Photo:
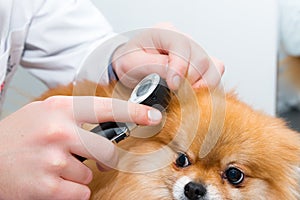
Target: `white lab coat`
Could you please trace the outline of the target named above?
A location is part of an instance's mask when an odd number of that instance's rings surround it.
[[[280,15],[279,24],[280,45],[282,56],[289,55],[296,56],[300,56],[300,0],[279,0],[279,11]]]
[[[112,29],[106,20],[93,4],[88,0],[1,0],[0,7],[0,77],[1,93],[4,93],[6,86],[14,72],[16,67],[19,64],[28,69],[30,73],[37,77],[50,87],[54,87],[58,84],[65,84],[72,81],[79,65],[88,52],[88,49],[95,43],[100,43],[113,35]],[[102,81],[107,83],[109,77],[105,76]]]
[[[279,33],[280,45],[279,52],[279,56],[280,60],[285,58],[287,56],[300,56],[300,0],[279,0]],[[300,96],[298,88],[288,80],[284,74],[285,74],[288,68],[283,66],[279,67],[278,76],[278,91],[277,112],[281,114],[282,113],[289,111],[292,107],[300,109]]]

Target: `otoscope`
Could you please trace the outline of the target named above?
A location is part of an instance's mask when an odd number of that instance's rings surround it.
[[[161,112],[165,110],[169,104],[170,98],[171,98],[170,91],[165,80],[161,78],[158,74],[154,73],[143,78],[133,90],[130,97],[128,101],[130,102],[137,103],[150,106],[155,108],[161,111]],[[110,140],[114,143],[118,143],[128,137],[133,129],[139,125],[130,123],[110,122],[104,122],[106,123],[101,123],[90,131],[94,133],[102,136]],[[83,161],[86,159],[79,156],[75,156],[80,160]]]

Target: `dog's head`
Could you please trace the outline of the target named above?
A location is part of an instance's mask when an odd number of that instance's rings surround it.
[[[183,152],[177,149],[178,155],[172,166],[176,172],[177,176],[172,188],[172,194],[174,199],[182,200],[195,199],[203,200],[222,199],[299,199],[299,176],[300,136],[286,127],[283,121],[267,116],[262,113],[255,111],[245,104],[237,100],[236,96],[228,94],[225,97],[220,94],[216,94],[215,99],[215,103],[212,102],[212,96],[204,91],[198,91],[198,102],[200,106],[200,121],[197,134],[194,139],[192,144],[188,150]],[[205,157],[201,156],[205,139],[209,135],[215,135],[219,135],[217,143]],[[185,127],[186,134],[192,131],[193,126],[191,124]],[[177,142],[186,140],[183,133]],[[224,116],[223,120],[219,117],[213,117],[214,114],[218,116]],[[223,110],[223,99],[226,103]],[[214,133],[211,131],[220,131],[220,133]]]
[[[243,199],[300,199],[299,193],[300,135],[292,130],[288,129],[282,120],[268,116],[260,112],[255,111],[250,107],[238,100],[234,94],[228,94],[224,95],[216,90],[212,93],[205,89],[196,91],[197,110],[194,103],[187,99],[182,105],[174,96],[167,112],[167,119],[162,130],[156,136],[145,139],[130,138],[120,143],[120,148],[124,149],[131,153],[123,153],[120,164],[122,171],[105,174],[101,173],[97,175],[92,185],[94,192],[94,197],[99,197],[113,199],[163,199],[186,200],[212,200]],[[217,137],[216,144],[206,139]]]
[[[149,138],[141,138],[130,137],[119,144],[121,157],[119,171],[101,173],[94,169],[94,179],[90,185],[95,199],[132,199],[155,200],[159,199],[188,200],[210,200],[247,199],[270,200],[284,199],[293,200],[300,199],[300,189],[299,185],[300,175],[300,135],[288,128],[283,121],[254,110],[250,107],[237,99],[234,94],[223,94],[220,90],[211,91],[207,89],[200,89],[192,95],[173,96],[168,109],[166,120],[162,129],[157,135]],[[56,94],[71,95],[73,90],[71,86],[49,91],[43,98]],[[111,86],[107,95],[103,87],[98,87],[96,93],[100,96],[111,96]],[[84,83],[81,90],[85,92],[92,87],[89,83]]]

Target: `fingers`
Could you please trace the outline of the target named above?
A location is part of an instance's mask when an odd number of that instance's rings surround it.
[[[65,199],[79,199],[86,200],[90,199],[91,192],[88,186],[68,181],[63,181],[61,187],[62,192],[61,193]],[[66,193],[70,195],[65,195],[66,192],[64,191],[68,191],[70,192]]]
[[[137,124],[146,125],[156,125],[161,121],[162,117],[161,113],[157,110],[151,107],[139,104],[132,103],[127,101],[117,99],[100,97],[82,96],[66,97],[68,96],[54,96],[47,99],[43,102],[44,107],[49,110],[55,110],[55,114],[57,112],[72,118],[79,124],[86,123],[95,123],[111,121],[124,122],[133,122]]]
[[[112,142],[105,138],[98,135],[85,130],[81,128],[77,128],[76,133],[77,131],[77,141],[73,143],[73,144],[70,148],[70,153],[78,155],[87,158],[95,160],[99,163],[102,163],[100,164],[107,167],[104,168],[114,168],[117,166],[118,162],[118,153],[115,146]]]
[[[173,77],[187,78],[191,84],[195,87],[216,87],[220,81],[221,78],[224,72],[224,64],[219,60],[215,58],[210,58],[206,53],[203,48],[190,38],[183,35],[179,35],[178,40],[174,40],[174,44],[173,42],[171,48],[172,51],[169,51],[169,66],[167,78],[167,82],[170,88],[171,89],[176,90],[181,82],[178,78]]]
[[[53,197],[51,199],[66,199],[66,200],[70,199],[87,200],[90,198],[91,192],[88,186],[62,179],[58,179],[53,181],[52,186],[51,184],[49,189],[48,187],[48,193],[51,193],[45,196],[49,197]],[[46,199],[50,199],[51,198],[44,198]]]
[[[222,75],[224,71],[224,67],[223,63],[218,60],[214,58],[211,59],[206,53],[203,48],[194,41],[189,37],[181,33],[170,30],[162,29],[154,30],[150,33],[152,40],[153,48],[159,49],[163,49],[165,54],[168,55],[168,67],[166,76],[167,84],[171,90],[177,90],[183,78],[187,78],[192,85],[198,87],[206,87],[204,86],[215,87],[219,83]],[[146,58],[143,62],[147,62]],[[158,54],[152,54],[155,56]],[[148,52],[149,54],[152,52]]]
[[[167,83],[170,89],[172,90],[176,90],[178,89],[182,79],[185,77],[186,72],[189,64],[187,60],[179,56],[181,55],[176,55],[173,53],[169,53],[169,58],[170,58],[168,66],[167,77]]]
[[[97,161],[97,166],[100,171],[106,171],[117,168],[119,156],[115,146],[112,142],[105,138],[85,130],[78,127],[78,133],[77,131],[78,137],[77,144],[73,144],[70,149],[71,154],[79,155],[85,158],[91,159]],[[86,169],[79,166],[77,167],[79,171],[79,167],[83,171],[75,177],[71,174],[72,178],[66,175],[65,176],[67,179],[76,181],[78,179],[86,181],[78,183],[89,183],[90,179],[89,175],[89,171],[86,171]],[[73,162],[74,165],[78,165],[80,164],[87,167],[72,156],[76,161]],[[79,179],[83,177],[84,179]]]
[[[220,60],[214,57],[211,57],[211,58],[213,62],[217,68],[217,70],[222,76],[224,74],[225,68],[224,63]]]
[[[142,78],[151,73],[158,73],[161,77],[166,79],[168,85],[171,90],[177,90],[183,78],[187,78],[193,86],[199,87],[204,86],[214,86],[220,82],[220,78],[224,71],[224,65],[219,61],[215,61],[216,69],[211,69],[212,67],[210,59],[203,49],[194,41],[190,37],[175,30],[175,28],[170,25],[163,24],[162,26],[156,26],[156,28],[145,31],[140,34],[134,39],[128,42],[122,49],[123,56],[119,57],[119,61],[115,62],[115,69],[121,81],[124,85],[132,88],[137,85]]]
[[[86,166],[72,155],[69,155],[67,159],[65,167],[64,167],[60,173],[60,175],[63,179],[67,180],[81,184],[88,184],[91,182],[92,178],[92,171]]]
[[[146,125],[156,125],[161,121],[162,117],[161,113],[157,110],[148,106],[137,104],[132,103],[122,100],[109,98],[97,97],[73,97],[74,105],[74,112],[75,120],[80,123],[95,123],[111,121],[124,122],[133,122],[137,124]]]
[[[193,56],[188,62],[184,59],[174,55],[170,54],[171,61],[170,62],[167,77],[167,82],[170,89],[175,90],[179,87],[181,80],[186,77],[189,81],[195,88],[200,87],[216,87],[220,81],[222,76],[224,72],[224,64],[219,60],[215,58],[210,59],[208,56],[204,55]]]
[[[117,61],[114,63],[124,66],[124,68],[120,67],[116,67],[116,71],[119,76],[120,81],[126,86],[130,88],[134,88],[145,76],[151,73],[155,73],[159,74],[162,78],[166,78],[166,74],[168,61],[168,57],[167,55],[159,54],[158,52],[150,53],[148,49],[146,51],[141,50],[134,53],[134,58],[130,58],[132,57],[128,55],[125,55],[123,59],[120,59],[120,62],[127,60],[126,61],[133,59],[135,60],[133,64],[129,65],[120,64]]]
[[[111,121],[126,122],[132,122],[143,125],[151,125],[158,124],[162,118],[162,114],[157,110],[144,105],[136,104],[121,100],[108,98],[96,97],[77,97],[55,96],[57,97],[52,97],[46,100],[42,103],[45,110],[45,106],[53,118],[64,119],[70,118],[70,120],[65,120],[64,124],[53,125],[44,136],[48,142],[67,142],[68,152],[87,158],[93,159],[111,168],[115,167],[118,161],[118,157],[113,143],[105,138],[85,130],[75,125],[85,123],[95,123]]]
[[[207,70],[203,75],[200,80],[193,84],[193,87],[197,88],[198,87],[216,87],[219,83],[224,72],[225,68],[223,63],[215,58],[212,58],[212,59]]]
[[[18,194],[18,198],[12,198],[14,199],[18,199],[21,197],[19,195],[24,193],[24,199],[83,199],[89,199],[90,193],[89,188],[85,185],[89,183],[92,178],[92,174],[91,170],[87,168],[84,164],[72,159],[76,159],[69,155],[70,159],[62,159],[66,156],[54,156],[52,151],[47,151],[50,152],[49,156],[43,157],[39,156],[39,162],[36,162],[32,165],[17,165],[19,169],[24,173],[19,173],[21,180],[21,186],[17,180],[13,179],[13,184],[18,184],[16,189],[21,189],[22,192]],[[14,196],[11,192],[10,197]],[[22,168],[26,168],[25,172]],[[25,187],[26,184],[29,187]],[[53,153],[56,155],[58,153]],[[62,155],[61,153],[58,154]]]
[[[184,35],[177,32],[172,31],[168,30],[167,32],[166,30],[161,32],[162,35],[160,39],[163,47],[167,49],[169,57],[167,76],[167,83],[170,89],[173,90],[177,90],[182,80],[182,79],[186,77],[190,61],[191,55],[191,48],[190,39]]]

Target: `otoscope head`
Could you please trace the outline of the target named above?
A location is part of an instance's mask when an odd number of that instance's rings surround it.
[[[171,98],[170,91],[165,80],[161,78],[158,74],[154,73],[145,77],[134,89],[131,94],[129,101],[136,103],[147,105],[155,108],[161,111],[163,111],[168,107],[170,99]]]
[[[165,111],[169,104],[170,98],[171,98],[170,91],[165,80],[160,77],[159,75],[154,73],[147,76],[141,81],[139,83],[134,89],[131,94],[129,101],[135,103],[147,105],[155,108],[161,111],[161,112]],[[131,130],[126,123],[106,122],[101,124],[90,131],[105,137],[115,143],[117,143],[129,136]]]

